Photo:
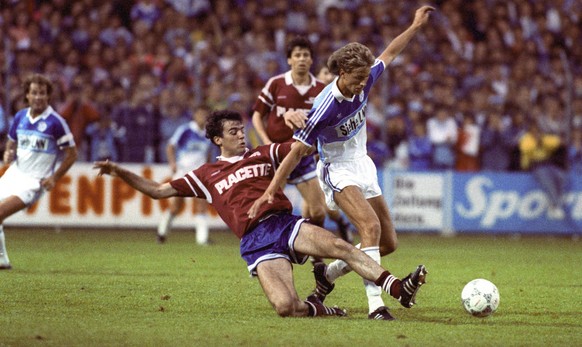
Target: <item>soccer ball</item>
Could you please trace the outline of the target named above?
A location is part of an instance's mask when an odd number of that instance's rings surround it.
[[[463,289],[461,294],[461,298],[464,309],[470,314],[476,317],[487,317],[496,311],[499,305],[500,297],[497,287],[490,281],[483,279],[476,279],[467,283]]]

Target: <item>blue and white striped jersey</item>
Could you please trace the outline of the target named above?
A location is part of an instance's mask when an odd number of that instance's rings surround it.
[[[355,95],[350,99],[345,98],[336,85],[337,79],[331,83],[316,97],[313,108],[309,112],[306,127],[295,132],[294,139],[312,147],[317,141],[320,158],[324,163],[357,159],[367,155],[366,146],[367,137],[366,128],[366,119],[365,112],[368,98],[371,88],[385,69],[383,60],[376,59],[371,69],[370,75],[366,85],[360,95]]]
[[[19,170],[35,178],[40,179],[46,178],[52,174],[56,164],[59,159],[62,149],[75,146],[73,136],[65,120],[50,106],[41,114],[33,119],[30,115],[30,108],[26,108],[21,110],[16,113],[8,134],[9,139],[17,143],[17,147],[15,164]]]

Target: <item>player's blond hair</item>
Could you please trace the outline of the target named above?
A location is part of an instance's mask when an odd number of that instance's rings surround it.
[[[370,49],[362,44],[356,42],[352,42],[335,51],[329,58],[327,64],[329,71],[338,76],[340,70],[343,70],[349,73],[356,69],[364,67],[371,67],[376,59],[370,50]]]

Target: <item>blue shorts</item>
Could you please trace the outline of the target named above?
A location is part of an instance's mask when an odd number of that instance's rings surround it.
[[[306,221],[304,218],[292,215],[286,212],[280,212],[266,217],[253,229],[247,232],[242,238],[240,242],[240,250],[241,256],[247,263],[249,273],[253,276],[257,275],[256,268],[260,262],[280,258],[284,258],[292,263],[303,264],[307,261],[308,256],[296,253],[294,249],[294,242],[297,237],[301,224]]]
[[[317,173],[316,161],[315,160],[314,155],[308,155],[303,157],[296,167],[289,176],[287,183],[294,185],[307,181],[316,177]]]

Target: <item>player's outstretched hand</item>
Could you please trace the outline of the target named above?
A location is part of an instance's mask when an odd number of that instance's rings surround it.
[[[303,129],[305,127],[307,119],[308,119],[305,113],[306,112],[295,110],[297,111],[287,111],[283,116],[286,125],[293,130]]]
[[[116,169],[116,164],[107,160],[105,161],[98,161],[93,163],[93,169],[97,169],[99,170],[98,175],[99,176],[106,174],[113,176],[117,175],[116,174],[115,167]]]
[[[434,11],[436,9],[435,8],[431,6],[425,5],[420,8],[416,11],[414,20],[413,25],[422,26],[426,24],[430,16],[430,12]]]
[[[247,213],[247,214],[251,219],[255,217],[263,204],[266,203],[272,204],[273,202],[273,195],[270,194],[265,192],[259,199],[255,200],[255,201]]]

